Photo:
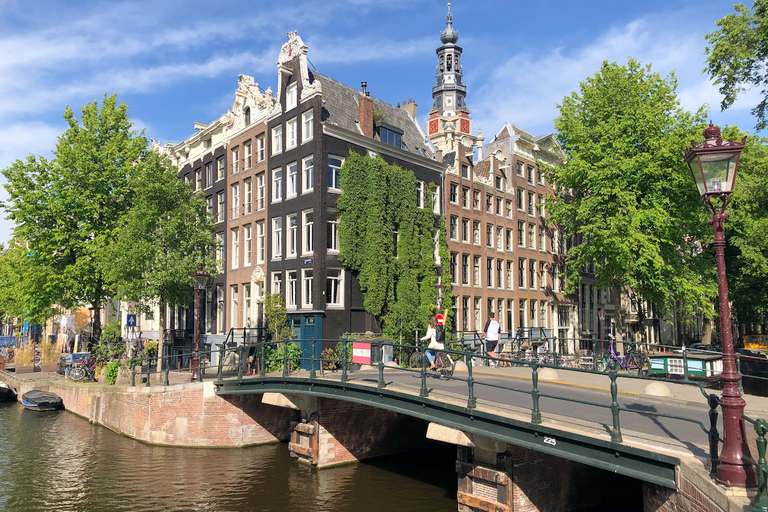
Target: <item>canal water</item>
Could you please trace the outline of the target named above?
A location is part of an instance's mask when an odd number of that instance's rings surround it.
[[[77,512],[164,511],[286,511],[371,512],[456,510],[455,447],[441,443],[428,450],[321,470],[309,467],[291,458],[285,443],[241,449],[188,449],[151,446],[130,439],[64,411],[47,413],[27,411],[19,404],[0,404],[0,511],[19,512],[73,511]]]

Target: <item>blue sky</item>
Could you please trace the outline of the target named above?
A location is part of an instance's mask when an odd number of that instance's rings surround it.
[[[215,1],[118,1],[0,0],[0,155],[0,170],[31,153],[48,157],[65,126],[62,115],[67,104],[78,114],[81,106],[115,92],[126,103],[135,126],[160,143],[182,141],[193,133],[193,122],[209,123],[231,108],[239,74],[252,75],[262,88],[276,88],[278,52],[288,32],[295,29],[309,47],[309,61],[318,71],[356,88],[365,80],[372,95],[393,104],[411,99],[417,102],[422,123],[430,107],[439,35],[445,25],[445,1],[399,0],[297,1],[286,3]],[[699,0],[629,1],[540,0],[536,2],[492,0],[452,1],[453,22],[463,49],[464,78],[468,87],[467,104],[487,141],[508,121],[538,136],[552,131],[558,103],[598,69],[603,59],[623,63],[631,56],[662,74],[676,73],[681,104],[690,111],[709,103],[712,120],[721,126],[732,124],[751,130],[755,123],[748,111],[759,101],[756,90],[748,93],[726,112],[720,113],[720,95],[704,74],[704,35],[715,30],[715,21],[733,11],[731,2]],[[0,243],[10,239],[11,223],[0,219]]]

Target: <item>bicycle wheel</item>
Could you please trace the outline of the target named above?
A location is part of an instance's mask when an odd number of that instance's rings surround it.
[[[422,360],[424,356],[422,352],[416,351],[409,357],[409,368],[419,369],[422,368]]]
[[[42,359],[40,354],[36,353],[33,358],[33,365],[36,366],[40,366],[42,362]]]
[[[651,364],[650,358],[644,354],[636,354],[637,370],[637,376],[648,376],[650,372]]]
[[[596,360],[596,370],[600,372],[606,372],[608,367],[608,363],[605,358],[600,358]]]
[[[68,374],[70,380],[78,382],[84,380],[86,373],[85,369],[81,366],[72,366]]]
[[[451,377],[453,373],[453,362],[449,356],[445,353],[440,352],[437,356],[437,362],[438,372],[441,376],[446,377]]]

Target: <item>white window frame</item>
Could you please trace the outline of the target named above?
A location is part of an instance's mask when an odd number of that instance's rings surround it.
[[[297,147],[298,143],[298,122],[297,118],[292,118],[286,122],[286,149],[291,149]]]
[[[312,268],[306,268],[302,270],[302,299],[301,303],[303,308],[313,308],[313,292],[314,284],[313,280],[314,272]]]
[[[231,209],[231,219],[235,219],[239,217],[240,209],[240,190],[239,183],[235,183],[231,185],[231,202],[232,200]]]
[[[251,308],[252,302],[251,287],[251,283],[245,283],[242,285],[243,291],[243,327],[251,327]]]
[[[328,268],[326,278],[326,308],[344,308],[344,270],[340,268]]]
[[[252,145],[250,141],[243,143],[244,155],[244,163],[243,170],[247,170],[251,168],[253,163],[252,158]]]
[[[283,233],[283,217],[274,217],[272,220],[272,259],[278,259],[282,258],[283,252],[282,253]]]
[[[266,243],[265,220],[260,221],[256,222],[256,236],[257,240],[256,255],[258,264],[264,264],[266,257]]]
[[[296,107],[298,103],[298,91],[297,82],[293,82],[286,87],[286,111],[287,111]]]
[[[282,201],[282,192],[283,168],[277,168],[272,170],[272,201],[273,203]]]
[[[291,198],[296,196],[298,192],[298,162],[290,162],[286,167],[286,175],[287,179],[286,186],[287,186],[286,199]]]
[[[314,156],[310,156],[302,159],[302,193],[306,193],[312,191],[314,187]]]
[[[235,269],[239,268],[239,251],[240,245],[239,230],[238,226],[230,230],[231,238],[231,250],[232,252],[230,256],[231,264],[231,268]]]
[[[252,213],[253,207],[252,209],[253,198],[253,185],[251,177],[244,180],[244,188],[243,211],[244,215]]]
[[[335,254],[339,252],[338,216],[338,213],[329,209],[327,224],[327,252]]]
[[[220,180],[224,179],[226,172],[226,163],[225,158],[224,156],[217,158],[217,172],[216,181],[220,181]]]
[[[281,125],[273,128],[271,133],[272,139],[272,155],[276,155],[282,153],[283,149],[282,142],[283,127]]]
[[[222,190],[217,193],[217,217],[216,215],[217,222],[221,222],[225,220],[226,200],[226,194],[225,190]]]
[[[286,258],[294,258],[297,256],[298,246],[297,248],[298,240],[298,217],[295,213],[286,217],[287,222],[286,225]]]
[[[283,276],[281,270],[276,272],[272,272],[270,283],[271,289],[273,294],[279,294],[281,297],[283,293]]]
[[[297,309],[298,295],[299,291],[298,288],[299,284],[298,279],[298,270],[288,270],[286,273],[286,287],[285,300],[286,308],[291,309]]]
[[[239,308],[239,284],[234,284],[230,286],[230,327],[233,328],[239,327],[237,323]]]
[[[252,265],[252,228],[251,224],[246,224],[248,225],[243,226],[244,249],[243,266],[246,267]]]
[[[302,143],[308,142],[313,139],[314,125],[313,112],[312,108],[302,114]]]
[[[263,172],[256,175],[256,192],[257,206],[256,210],[259,211],[264,210],[266,206],[266,194],[265,177],[265,173]]]
[[[339,176],[340,168],[344,162],[344,158],[332,155],[328,155],[327,176],[327,180],[328,190],[331,192],[341,193]],[[334,162],[339,162],[338,166],[332,164],[332,159]]]
[[[234,174],[238,172],[239,172],[239,148],[233,148],[231,152],[232,157],[231,166],[231,173]]]
[[[261,134],[256,137],[257,149],[257,161],[260,162],[264,161],[265,157],[265,134]]]
[[[313,210],[307,210],[302,212],[302,255],[311,255],[313,252],[314,220]]]

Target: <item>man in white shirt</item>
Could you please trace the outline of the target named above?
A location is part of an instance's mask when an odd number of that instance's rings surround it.
[[[486,340],[486,349],[487,355],[493,358],[496,358],[495,350],[499,340],[500,324],[495,319],[495,312],[489,312],[489,317],[484,327],[483,336]],[[492,360],[489,366],[495,367],[497,362]]]

